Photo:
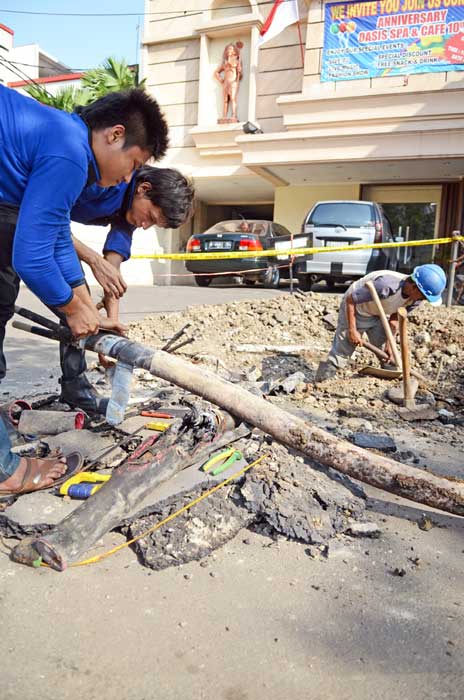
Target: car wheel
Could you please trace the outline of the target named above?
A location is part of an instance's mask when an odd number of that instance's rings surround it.
[[[200,287],[205,287],[209,286],[212,280],[212,278],[208,276],[201,276],[197,275],[196,274],[195,279],[196,284]]]
[[[308,292],[311,291],[312,286],[314,282],[312,278],[312,275],[306,274],[302,274],[298,276],[298,285],[300,290],[304,292]]]
[[[276,267],[269,267],[266,271],[263,276],[263,283],[264,287],[270,289],[274,288],[278,288],[280,281],[280,270]]]

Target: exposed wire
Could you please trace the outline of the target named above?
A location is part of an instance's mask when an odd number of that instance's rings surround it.
[[[66,75],[66,72],[73,73],[82,73],[93,70],[97,67],[95,66],[84,68],[78,68],[70,67],[64,64],[60,65],[67,70],[63,73],[62,69],[50,67],[45,68],[48,71],[55,70],[60,72],[58,74]],[[43,64],[33,64],[16,61],[8,59],[11,64],[17,66],[22,66],[38,68],[44,68]],[[135,68],[136,64],[129,64],[128,67],[131,68]],[[45,76],[48,77],[54,77],[52,76]]]
[[[176,16],[180,17],[189,16],[203,12],[210,11],[211,7],[199,9],[185,9],[181,11],[136,12],[106,13],[84,13],[37,11],[27,10],[16,10],[0,8],[0,12],[25,15],[52,16],[91,17],[116,17],[147,16],[172,15],[176,12],[181,12]],[[241,9],[243,8],[252,10],[251,4],[247,3],[248,4],[217,7],[216,11]],[[274,0],[266,0],[259,5],[261,6],[274,4]],[[291,2],[294,0],[282,0]]]
[[[14,75],[22,81],[31,84],[33,84],[41,90],[43,90],[48,96],[53,97],[50,92],[47,91],[45,87],[26,74],[22,69],[12,66],[11,61],[0,55],[0,65],[2,65]]]
[[[33,64],[16,61],[9,59],[8,59],[10,63],[16,66],[22,66],[39,68],[43,68],[43,64]],[[63,67],[70,72],[84,72],[88,70],[90,70],[90,68],[71,68],[63,65]],[[51,68],[47,68],[47,70],[53,70],[53,68],[49,67]]]

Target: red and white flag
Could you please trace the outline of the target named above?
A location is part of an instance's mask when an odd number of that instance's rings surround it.
[[[260,36],[258,40],[258,45],[260,46],[273,38],[283,31],[286,27],[299,21],[298,4],[297,0],[276,0],[260,32]]]

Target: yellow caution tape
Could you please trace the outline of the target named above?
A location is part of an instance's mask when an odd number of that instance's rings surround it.
[[[370,244],[304,248],[273,249],[258,251],[250,251],[223,253],[163,253],[152,255],[132,255],[131,259],[150,259],[179,260],[208,260],[241,259],[247,258],[287,256],[292,257],[321,253],[344,252],[346,251],[353,252],[360,250],[373,249],[402,248],[447,244],[456,241],[464,241],[464,236],[457,236],[455,237],[448,237],[399,242]]]

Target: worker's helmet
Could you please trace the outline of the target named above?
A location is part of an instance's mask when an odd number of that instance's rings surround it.
[[[433,305],[439,306],[442,302],[442,293],[446,286],[446,274],[440,266],[435,264],[425,264],[416,267],[411,276],[412,279],[425,298]]]

